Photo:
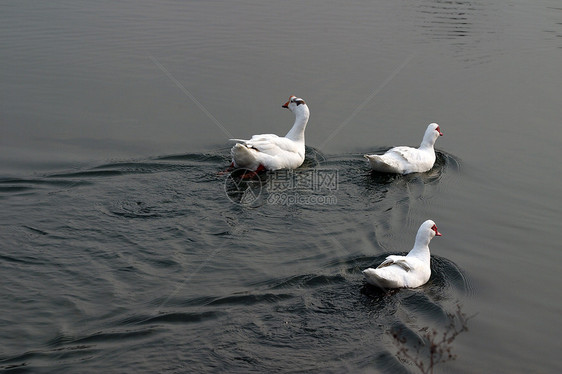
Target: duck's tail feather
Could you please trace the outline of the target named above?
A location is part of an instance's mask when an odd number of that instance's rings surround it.
[[[365,154],[364,157],[368,160],[370,165],[373,170],[381,172],[392,173],[396,173],[397,169],[396,165],[393,165],[392,161],[384,157],[384,155],[369,155]]]
[[[243,144],[237,143],[232,147],[231,152],[232,159],[236,167],[241,167],[253,169],[256,164],[259,164],[255,156],[255,150],[249,148]]]
[[[399,288],[400,286],[393,277],[385,276],[386,272],[384,270],[378,269],[369,268],[362,271],[362,272],[366,279],[368,283],[374,286],[381,288]]]
[[[229,139],[229,141],[236,142],[240,143],[245,144],[249,141],[248,140],[240,139],[232,138],[234,139]]]

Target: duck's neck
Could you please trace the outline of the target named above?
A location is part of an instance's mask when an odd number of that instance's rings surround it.
[[[435,131],[426,131],[423,138],[419,148],[421,149],[430,150],[434,150],[434,145],[438,136]]]
[[[424,230],[423,232],[418,232],[416,236],[415,243],[413,248],[408,255],[421,259],[425,261],[429,261],[430,257],[429,244],[431,240],[431,236],[427,234]]]
[[[420,145],[419,149],[429,150],[433,150],[434,148],[435,140],[432,138],[425,136]]]
[[[305,139],[305,130],[309,117],[309,111],[306,105],[300,105],[303,107],[295,111],[295,121],[291,130],[287,133],[285,137],[294,141],[304,143]]]

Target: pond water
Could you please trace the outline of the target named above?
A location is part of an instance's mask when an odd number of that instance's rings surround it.
[[[339,4],[316,1],[61,1],[5,1],[0,7],[0,208],[0,274],[0,372],[352,372],[379,373],[419,372],[414,364],[399,354],[402,347],[413,353],[425,332],[446,333],[452,315],[468,316],[467,327],[447,346],[457,358],[435,366],[435,372],[474,373],[561,373],[560,218],[562,79],[562,8],[558,1],[350,1]],[[260,180],[238,180],[223,171],[229,166],[230,138],[247,138],[256,133],[286,134],[294,117],[281,106],[291,94],[305,99],[312,114],[306,131],[307,153],[305,164],[295,171],[262,175]],[[418,289],[387,292],[367,287],[360,270],[380,263],[389,253],[406,253],[412,246],[417,229],[424,220],[433,218],[443,236],[432,240],[432,278]],[[418,145],[429,122],[438,122],[444,135],[436,141],[437,161],[431,172],[400,177],[370,173],[363,153],[382,152],[394,145]],[[309,181],[307,185],[278,187],[282,182]],[[422,350],[418,360],[429,359]]]

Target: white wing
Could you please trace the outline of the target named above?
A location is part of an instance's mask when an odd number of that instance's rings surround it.
[[[405,256],[393,255],[389,255],[391,256],[387,256],[385,260],[377,267],[377,269],[389,266],[394,265],[400,266],[402,268],[406,271],[408,271],[412,270],[412,268],[408,262]]]
[[[421,155],[419,150],[415,148],[404,146],[395,147],[387,151],[386,155],[391,156],[398,160],[402,161],[411,162],[415,162],[419,160]]]
[[[298,143],[284,137],[280,137],[274,134],[263,134],[259,135],[254,135],[250,140],[234,139],[229,140],[240,142],[246,145],[247,147],[255,149],[260,152],[266,153],[272,155],[277,155],[284,152],[299,153],[299,148]]]

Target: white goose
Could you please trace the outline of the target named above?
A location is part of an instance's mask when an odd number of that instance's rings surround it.
[[[369,284],[382,288],[414,288],[424,285],[429,279],[431,274],[430,263],[430,256],[429,243],[434,236],[441,236],[435,224],[432,220],[426,220],[420,227],[417,233],[413,249],[406,256],[396,255],[389,255],[376,269],[370,268],[362,271]]]
[[[310,114],[309,109],[304,100],[295,96],[291,96],[289,100],[282,106],[294,112],[296,118],[292,128],[283,138],[273,134],[254,135],[250,140],[236,139],[229,140],[239,142],[231,148],[232,162],[232,166],[236,167],[249,169],[253,171],[288,169],[294,169],[300,166],[304,162],[305,154],[305,138],[304,133]]]
[[[417,172],[424,172],[428,171],[433,167],[436,158],[434,148],[434,144],[438,137],[443,135],[440,130],[439,124],[434,123],[430,123],[426,130],[423,139],[419,148],[414,148],[405,146],[401,146],[392,148],[382,155],[363,155],[369,162],[372,169],[379,172],[405,174]]]

